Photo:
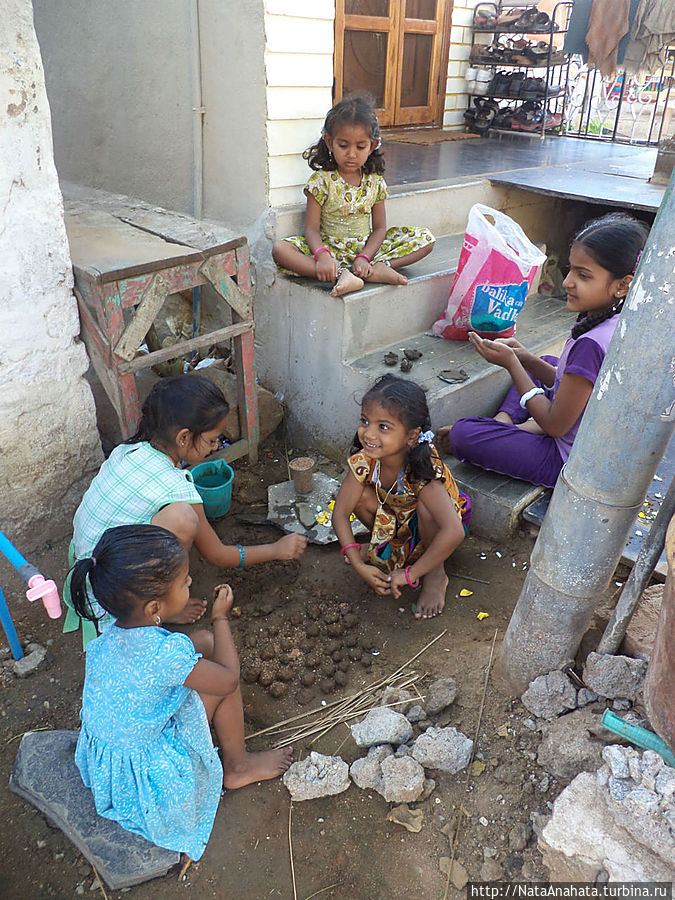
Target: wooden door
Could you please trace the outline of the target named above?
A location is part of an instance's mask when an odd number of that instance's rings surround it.
[[[378,117],[382,126],[424,124],[439,120],[442,113],[445,80],[442,76],[447,67],[447,42],[444,38],[444,23],[449,29],[451,2],[447,0],[337,0],[335,38],[335,101],[354,91],[366,91],[374,97]]]

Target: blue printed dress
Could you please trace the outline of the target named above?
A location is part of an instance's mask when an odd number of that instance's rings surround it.
[[[204,706],[198,694],[183,684],[200,657],[188,636],[154,626],[125,629],[114,625],[87,646],[86,669],[81,715],[82,725],[76,748],[75,760],[86,786],[91,788],[98,814],[118,822],[124,829],[141,835],[158,846],[186,854],[195,861],[202,856],[211,832],[222,789],[222,766],[213,744]]]

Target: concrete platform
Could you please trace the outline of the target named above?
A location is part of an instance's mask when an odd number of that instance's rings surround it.
[[[84,786],[74,760],[74,753],[78,735],[76,731],[27,732],[22,739],[9,783],[10,789],[33,805],[69,838],[112,890],[120,890],[166,874],[169,869],[180,862],[180,853],[156,847],[139,835],[132,834],[113,821],[100,817],[96,812],[92,792]]]

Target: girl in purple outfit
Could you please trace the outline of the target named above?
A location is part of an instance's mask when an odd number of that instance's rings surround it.
[[[464,462],[547,487],[553,487],[569,454],[583,414],[615,329],[648,233],[648,226],[626,214],[610,214],[589,223],[576,235],[570,250],[570,270],[564,281],[568,309],[579,313],[560,357],[536,357],[513,338],[486,340],[471,332],[469,338],[482,358],[506,369],[514,383],[494,418],[473,417],[460,419],[438,431],[438,446]]]

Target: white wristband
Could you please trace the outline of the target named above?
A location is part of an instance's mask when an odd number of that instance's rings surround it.
[[[519,402],[522,409],[525,409],[527,402],[535,396],[539,394],[544,394],[545,392],[543,388],[539,387],[534,387],[522,395]]]

